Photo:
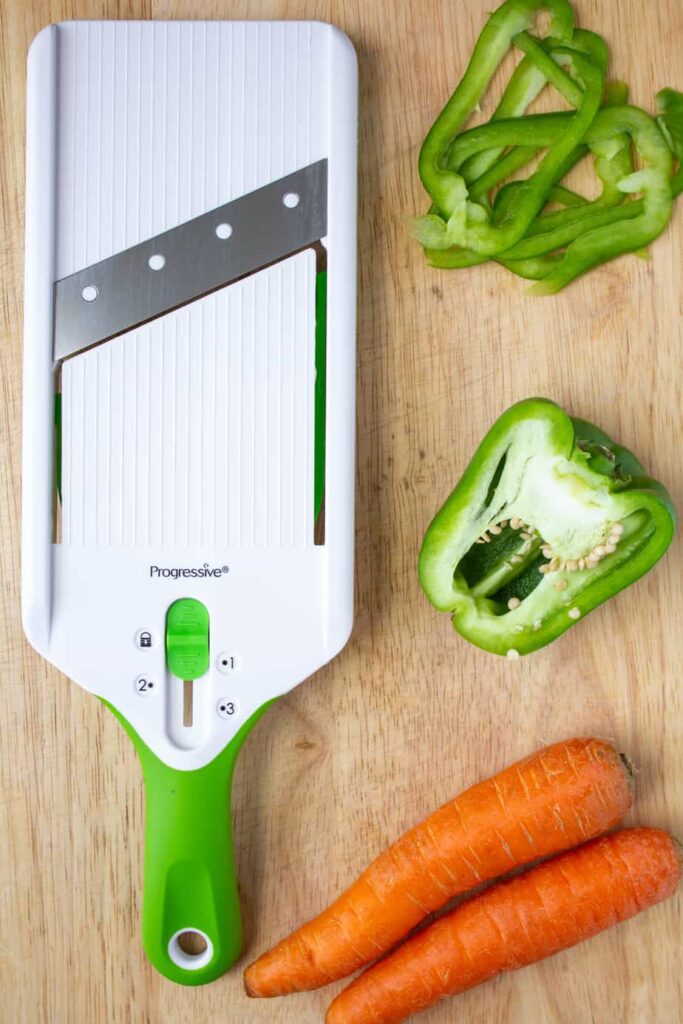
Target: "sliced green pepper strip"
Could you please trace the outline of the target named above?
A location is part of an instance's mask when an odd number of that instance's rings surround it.
[[[618,80],[614,80],[606,83],[602,106],[604,107],[628,105],[628,83]]]
[[[642,213],[630,219],[624,218],[613,224],[586,231],[568,245],[562,261],[546,277],[531,287],[532,294],[554,294],[575,279],[592,268],[626,253],[634,252],[649,244],[664,230],[671,216],[673,201],[671,181],[673,166],[672,154],[655,120],[639,108],[627,106],[610,108],[600,113],[591,127],[587,141],[592,148],[620,134],[629,135],[640,156],[642,168],[619,182],[619,190],[626,194],[642,190]]]
[[[637,251],[657,237],[668,223],[673,198],[671,153],[656,122],[638,107],[607,107],[599,112],[586,135],[586,141],[596,156],[596,164],[605,187],[600,199],[579,208],[548,214],[537,219],[529,226],[526,237],[502,254],[505,261],[526,260],[568,246],[564,261],[550,265],[546,290],[544,284],[535,285],[534,292],[545,294],[558,290],[586,270],[624,253]],[[571,118],[565,112],[500,122],[464,133],[456,144],[462,149],[487,148],[493,136],[509,145],[526,139],[530,131],[535,131],[538,145],[548,145],[564,131]],[[443,254],[436,250],[427,252],[428,262],[441,267],[460,267],[475,263],[462,249],[453,249]],[[630,140],[641,155],[644,169],[631,175]],[[624,203],[612,210],[605,210],[636,188],[644,191],[642,200]]]
[[[550,34],[564,40],[570,40],[573,32],[573,11],[569,0],[507,0],[490,17],[480,35],[467,68],[457,88],[432,126],[421,149],[419,161],[419,173],[425,188],[442,216],[448,221],[460,209],[466,189],[461,176],[449,170],[446,164],[449,149],[455,137],[480,102],[498,66],[510,48],[515,35],[532,27],[536,14],[546,10],[551,16]]]
[[[547,276],[558,267],[561,257],[555,253],[556,249],[569,243],[586,231],[636,219],[646,212],[643,198],[623,203],[618,208],[604,209],[594,203],[582,202],[582,217],[564,225],[553,213],[537,218],[530,226],[524,239],[497,261],[521,276],[538,280]],[[461,267],[474,265],[483,262],[479,255],[462,250],[454,249],[446,252],[436,251],[427,253],[429,261],[433,266],[448,267]],[[676,129],[676,116],[680,121],[678,148],[683,153],[683,95],[672,90],[665,90],[657,97],[664,110],[660,97],[666,97],[664,103],[668,103],[669,120],[673,117],[674,133]],[[561,130],[561,120],[566,114],[540,115],[536,123],[540,138],[547,139],[549,131]],[[669,182],[673,199],[683,191],[683,171],[681,167]],[[624,95],[626,90],[622,83],[614,83],[607,99],[616,99]],[[657,120],[675,152],[677,147],[671,142],[672,135],[667,133],[667,122],[663,113]],[[557,198],[561,200],[563,189],[557,191]],[[638,254],[643,250],[635,247],[634,254]]]
[[[523,167],[533,159],[537,152],[537,148],[520,146],[511,150],[500,158],[496,163],[468,186],[469,199],[474,202],[481,202],[496,185]]]
[[[551,38],[539,40],[523,32],[519,37],[515,37],[515,44],[528,52],[516,70],[524,69],[530,62],[544,82],[550,81],[576,106],[580,100],[580,89],[557,64],[558,58],[552,53],[562,42]],[[608,51],[603,39],[595,33],[575,28],[571,42],[571,48],[583,53],[606,72],[608,61]],[[521,148],[517,151],[512,149],[506,157],[511,173],[532,158],[538,150]],[[627,90],[623,83],[609,83],[604,89],[602,105],[611,105],[620,95],[622,104],[626,102]],[[498,149],[473,156],[463,166],[461,172],[469,184],[466,169],[487,158],[490,152],[495,155],[488,165],[494,164],[502,150]],[[526,108],[505,112],[502,103],[491,120],[498,120],[508,117],[518,117],[526,112]],[[474,183],[470,188],[470,197],[476,200]],[[476,181],[476,188],[479,190],[488,183]],[[501,174],[491,184],[496,184],[505,177]],[[526,74],[530,74],[527,67]]]
[[[563,258],[561,253],[549,252],[545,255],[508,258],[499,256],[496,260],[508,269],[522,277],[537,280],[547,277],[559,264]],[[595,211],[594,216],[583,224],[584,231],[598,227],[605,227],[626,220],[631,220],[642,215],[645,208],[643,199],[630,201],[617,207]],[[680,170],[671,179],[672,196],[674,200],[683,190],[683,174]],[[650,258],[648,249],[633,249],[633,255],[646,259]],[[559,237],[559,233],[552,238],[556,243]],[[551,242],[550,236],[540,236],[546,238],[547,243]],[[519,251],[524,251],[520,245]]]
[[[429,601],[439,610],[451,612],[456,632],[484,650],[511,657],[528,654],[551,642],[598,605],[644,575],[667,550],[675,529],[675,511],[664,486],[649,478],[634,454],[614,444],[600,429],[571,417],[551,401],[531,398],[508,409],[490,429],[457,486],[427,529],[419,559],[419,578]]]
[[[577,106],[581,103],[582,90],[558,65],[564,60],[562,47],[558,53],[553,52],[562,45],[555,39],[537,40],[524,31],[512,41],[528,53],[515,70],[491,121],[520,117],[549,80],[562,94]],[[497,184],[528,163],[538,153],[538,147],[519,146],[504,154],[504,148],[493,148],[469,157],[459,168],[455,165],[452,154],[448,164],[461,173],[468,186],[469,200],[491,206],[486,194]],[[575,29],[570,47],[587,55],[602,69],[606,70],[608,58],[606,45],[599,35],[585,30]],[[605,90],[602,104],[610,102],[615,90]],[[565,175],[557,173],[556,181]]]
[[[499,256],[496,261],[518,276],[530,280],[539,280],[547,276],[562,259],[561,254],[549,254],[541,256],[524,259],[509,260]]]
[[[683,93],[668,88],[659,92],[656,97],[660,113],[657,118],[657,122],[679,164],[678,169],[672,180],[672,191],[674,196],[679,195],[683,189]]]
[[[494,203],[494,221],[503,222],[509,214],[510,209],[515,200],[515,195],[524,188],[525,181],[512,181],[503,186],[497,194]],[[581,144],[568,153],[565,159],[558,167],[555,177],[555,183],[549,193],[548,198],[552,196],[558,184],[569,172],[589,151],[586,145]],[[534,220],[528,229],[534,225]]]
[[[642,214],[643,208],[632,201],[616,206],[606,206],[597,200],[587,206],[571,210],[576,216],[550,230],[545,230],[537,234],[529,234],[503,255],[509,260],[527,259],[553,252],[573,243],[575,239],[590,231],[633,220]]]
[[[492,116],[491,121],[522,116],[547,84],[548,79],[529,56],[525,56],[513,72],[501,99]],[[587,30],[575,29],[571,41],[571,47],[584,53],[599,66],[606,69],[608,60],[607,48],[600,36]],[[460,171],[468,186],[475,182],[494,166],[503,152],[503,148],[496,148],[474,155],[463,164]],[[534,38],[534,43],[550,51],[564,43],[548,37],[540,41]],[[604,105],[611,101],[614,82],[605,87]],[[626,96],[622,93],[621,103],[626,103]],[[577,91],[571,79],[567,79]],[[473,198],[471,187],[469,195]],[[517,166],[524,166],[521,161]]]
[[[488,140],[496,137],[503,140],[507,145],[516,145],[516,139],[523,142],[508,155],[521,151],[532,155],[540,149],[554,144],[567,129],[571,115],[564,113],[536,115],[481,126],[461,135],[451,155],[451,162],[457,162],[460,151],[487,150]],[[596,172],[604,187],[599,198],[590,202],[582,201],[583,211],[578,217],[586,216],[596,206],[609,205],[623,201],[624,195],[618,188],[618,182],[633,170],[628,134],[616,134],[612,137],[602,140],[594,139],[592,148],[595,155]],[[565,210],[544,215],[538,218],[529,226],[527,234],[538,234],[564,224],[578,216]],[[560,167],[558,181],[588,151],[587,147],[578,146],[569,156],[565,164]],[[528,143],[532,136],[536,136],[536,145],[531,147]],[[592,137],[592,130],[588,130],[588,142]],[[480,188],[480,182],[475,182],[473,187]],[[524,183],[512,183],[517,187]],[[581,203],[582,197],[577,197]]]
[[[657,120],[673,152],[679,161],[683,160],[683,93],[667,88],[660,91],[656,96],[659,112]]]
[[[522,116],[533,101],[541,92],[547,84],[545,77],[528,57],[524,57],[514,70],[500,100],[491,118],[492,121]],[[496,148],[477,154],[462,166],[461,173],[467,184],[476,181],[495,165],[504,150]]]
[[[519,146],[510,150],[501,159],[497,158],[505,151],[505,147],[484,150],[468,158],[460,169],[468,184],[470,199],[477,200],[500,182],[530,161],[539,150],[539,146]],[[594,33],[576,29],[572,41],[572,47],[587,53],[601,66],[607,67],[607,51],[603,39]],[[611,81],[605,85],[602,107],[625,105],[628,95],[628,87],[625,82]],[[557,184],[548,196],[549,201],[559,201],[570,207],[589,204],[587,199]],[[514,110],[502,101],[493,116],[492,121],[521,117],[526,108],[520,101]],[[610,192],[613,180],[618,177],[618,172],[611,174],[608,170],[607,179],[603,177],[603,192],[599,202],[606,203],[611,193],[615,200],[624,198],[614,189]],[[586,146],[580,146],[557,177],[558,182],[588,150]],[[486,162],[482,164],[482,175],[475,179],[466,169],[474,169],[481,158]],[[620,168],[624,175],[633,169],[626,152]],[[523,77],[527,77],[529,57],[525,57],[515,72],[524,70]],[[528,233],[540,233],[539,221],[531,224]],[[551,51],[556,42],[545,39],[543,44]],[[596,171],[600,177],[604,163],[596,162]],[[483,171],[484,167],[491,169]]]
[[[551,148],[566,132],[571,118],[575,116],[571,111],[537,114],[529,114],[522,117],[504,119],[476,126],[461,133],[454,143],[449,155],[449,166],[454,170],[459,170],[466,160],[476,154],[494,147],[506,148],[516,146],[523,146],[538,150]]]
[[[580,234],[592,227],[600,226],[602,222],[599,212],[624,203],[624,195],[620,188],[620,182],[633,172],[633,163],[629,135],[620,132],[602,143],[596,142],[591,146],[595,160],[595,170],[602,184],[601,194],[595,199],[578,207],[573,206],[566,209],[540,215],[529,227],[525,236],[507,254],[508,258],[526,259],[552,251],[569,243]],[[613,223],[620,218],[608,219],[605,223]]]
[[[425,254],[430,265],[440,268],[464,268],[479,265],[488,261],[489,257],[468,249],[454,248],[448,250],[426,249]],[[524,182],[513,181],[499,189],[493,208],[494,222],[503,222],[516,201],[517,192],[524,186]],[[508,267],[522,276],[537,279],[545,275],[540,272],[542,264],[532,258],[532,260],[516,261],[519,265],[519,270],[516,265]],[[588,151],[588,147],[580,146],[571,152],[558,170],[558,180],[566,174]],[[492,258],[507,267],[508,261],[504,255]],[[579,203],[588,204],[579,196],[575,196]],[[546,265],[545,274],[549,273],[551,266]]]
[[[621,133],[609,140],[610,145],[601,149],[597,145],[593,151],[595,158],[595,169],[602,186],[602,191],[598,197],[578,207],[573,207],[544,214],[538,217],[529,227],[526,238],[544,234],[591,216],[592,212],[598,209],[614,206],[624,201],[624,195],[619,188],[619,183],[634,171],[629,137]]]
[[[573,107],[578,108],[581,103],[583,92],[579,86],[556,62],[540,41],[527,32],[523,32],[514,37],[513,41],[514,45],[525,53],[545,79],[557,89],[560,93]]]
[[[512,149],[499,160],[497,164],[470,185],[469,190],[470,199],[478,201],[486,193],[492,190],[498,183],[531,160],[538,152],[538,148],[518,146]],[[588,151],[588,146],[579,145],[567,155],[566,159],[559,166],[555,175],[555,181],[559,182]],[[500,199],[503,189],[501,189],[494,200],[493,207],[497,210],[497,214],[494,218],[494,223],[498,223],[503,219],[500,214],[501,206]],[[514,181],[508,183],[503,188],[508,190],[512,188],[518,191],[525,187],[525,181]],[[553,186],[546,201],[552,198],[557,186]],[[577,196],[578,202],[587,202],[581,197]]]
[[[566,129],[555,143],[551,145],[535,171],[520,187],[516,201],[506,221],[492,225],[483,206],[466,201],[466,185],[462,183],[464,191],[461,210],[450,217],[447,224],[438,217],[428,215],[417,222],[415,233],[419,239],[433,248],[447,248],[454,244],[469,248],[486,255],[495,255],[508,249],[521,237],[533,219],[546,203],[548,194],[555,183],[558,171],[567,157],[583,139],[599,107],[603,89],[604,73],[576,51],[556,49],[555,54],[561,58],[566,58],[586,84],[581,102],[575,114],[571,115]],[[499,123],[490,126],[495,133]],[[534,137],[530,143],[537,145]]]
[[[551,192],[549,197],[550,201],[560,202],[566,207],[576,207],[585,205],[589,202],[586,198],[565,186],[557,185]]]

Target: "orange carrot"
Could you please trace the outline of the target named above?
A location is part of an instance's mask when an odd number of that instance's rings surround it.
[[[597,840],[536,867],[506,883],[499,884],[468,901],[408,941],[388,957],[368,969],[333,1001],[324,1020],[329,1024],[398,1024],[445,996],[460,993],[500,973],[529,965],[593,936],[675,893],[681,874],[679,851],[670,836],[658,829],[630,829]]]
[[[547,747],[470,789],[442,807],[384,851],[330,907],[258,959],[245,971],[245,987],[250,996],[267,997],[316,988],[346,976],[388,950],[428,914],[455,896],[533,860],[568,849],[613,827],[631,806],[631,775],[626,761],[607,743],[594,739],[573,739]]]

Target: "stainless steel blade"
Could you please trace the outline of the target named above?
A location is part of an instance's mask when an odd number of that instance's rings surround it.
[[[61,360],[182,305],[283,258],[323,238],[327,231],[327,159],[323,159],[56,282],[55,292],[54,360]]]

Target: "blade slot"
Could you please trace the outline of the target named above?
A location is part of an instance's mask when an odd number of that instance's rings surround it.
[[[183,725],[187,728],[192,727],[193,723],[193,680],[183,680]]]

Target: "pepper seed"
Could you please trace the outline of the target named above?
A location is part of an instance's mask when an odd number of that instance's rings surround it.
[[[580,610],[576,606],[575,608],[570,609],[568,613],[569,617],[573,620],[577,620],[580,618],[581,614]]]
[[[521,602],[519,598],[515,597],[511,597],[507,602],[507,606],[509,610],[513,610],[520,606]]]
[[[559,591],[563,591],[568,588],[568,583],[566,579],[562,578],[556,580],[553,584],[554,588]]]

